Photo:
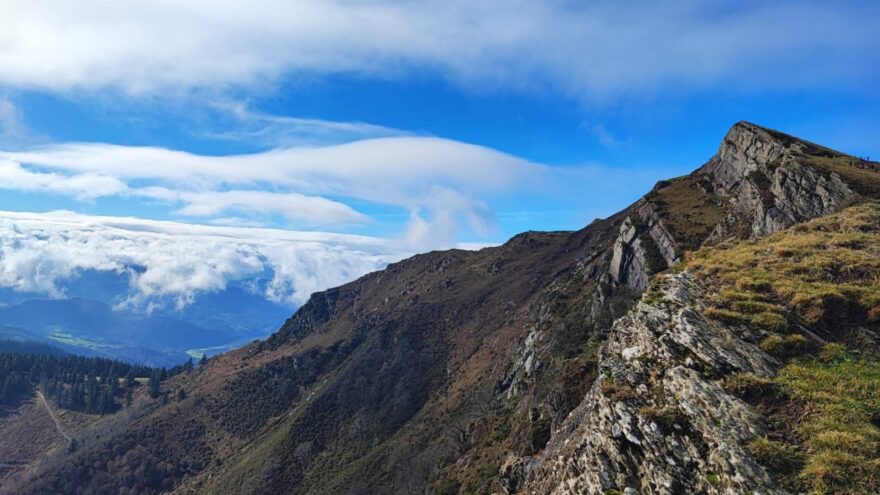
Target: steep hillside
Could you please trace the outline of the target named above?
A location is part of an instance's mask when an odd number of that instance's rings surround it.
[[[657,279],[633,311],[616,322],[598,360],[601,372],[585,399],[553,434],[546,450],[523,468],[528,493],[580,494],[589,493],[874,493],[880,492],[880,332],[880,203],[871,203],[795,227],[760,241],[704,250],[683,265],[684,271]]]
[[[448,251],[416,256],[338,288],[315,294],[272,338],[211,359],[208,365],[164,383],[173,401],[153,407],[103,443],[56,456],[21,490],[26,493],[157,493],[170,490],[185,493],[415,493],[569,492],[636,489],[674,494],[678,488],[737,487],[773,486],[773,477],[754,460],[747,475],[728,474],[705,456],[734,454],[747,463],[744,443],[764,430],[746,431],[760,414],[722,393],[716,382],[696,378],[694,368],[681,368],[667,389],[614,362],[632,346],[621,346],[629,325],[651,328],[681,316],[665,306],[640,306],[626,314],[655,274],[670,269],[697,248],[754,239],[878,196],[876,166],[776,132],[742,122],[731,129],[715,157],[691,175],[658,184],[646,197],[624,211],[576,232],[524,233],[499,247],[474,252]],[[709,417],[686,427],[707,434],[737,433],[718,450],[705,443],[657,443],[653,450],[617,442],[628,434],[606,415],[620,404],[631,418],[644,406],[633,398],[654,391],[660,400],[676,402],[726,400],[736,425],[717,424]],[[681,327],[675,356],[694,354],[725,371],[742,370],[770,379],[779,366],[755,345],[740,344],[722,324],[690,325],[691,316]],[[708,292],[685,292],[695,275],[677,275],[678,290],[668,290],[674,304],[710,308]],[[676,416],[657,401],[657,428],[676,428]],[[677,462],[674,472],[658,470],[657,480],[634,483],[663,462]],[[635,335],[666,359],[665,344]],[[782,322],[784,312],[767,309],[767,322]],[[719,304],[713,316],[738,309]],[[604,451],[584,447],[593,441],[603,441]],[[722,334],[699,337],[703,327]],[[644,365],[660,373],[662,361]],[[663,448],[677,452],[667,460]]]

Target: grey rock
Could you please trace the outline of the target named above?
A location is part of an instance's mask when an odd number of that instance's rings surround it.
[[[858,195],[837,173],[824,172],[803,163],[802,152],[808,144],[795,140],[785,143],[765,129],[748,123],[738,123],[730,131],[723,141],[717,154],[697,172],[710,178],[714,193],[726,199],[729,205],[727,217],[710,235],[708,241],[712,242],[732,237],[747,238],[760,238],[798,223],[835,212],[851,203]]]
[[[521,492],[523,489],[528,475],[537,463],[536,459],[529,457],[517,457],[510,454],[501,467],[499,477],[499,481],[505,494],[513,494]]]
[[[700,313],[704,292],[687,272],[662,278],[650,300],[643,299],[628,315],[615,322],[607,343],[600,352],[600,376],[580,405],[557,428],[538,463],[530,468],[525,488],[528,493],[555,494],[601,494],[612,488],[626,493],[659,494],[696,493],[723,494],[746,493],[784,493],[744,448],[747,442],[764,434],[761,418],[749,406],[724,390],[716,376],[739,371],[771,376],[778,362],[742,337],[741,331],[704,319]]]

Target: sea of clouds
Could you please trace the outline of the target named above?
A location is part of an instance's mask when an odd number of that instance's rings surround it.
[[[65,285],[87,270],[108,271],[126,275],[131,289],[121,304],[149,310],[164,301],[171,301],[181,310],[200,294],[221,291],[231,282],[266,278],[266,283],[252,286],[269,300],[294,307],[303,304],[311,293],[342,284],[411,254],[396,248],[393,242],[375,237],[315,232],[304,232],[259,228],[198,225],[124,217],[91,216],[65,211],[45,213],[0,212],[0,286],[22,292],[43,294],[55,298],[65,297]]]

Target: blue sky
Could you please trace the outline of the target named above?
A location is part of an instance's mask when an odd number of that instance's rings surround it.
[[[31,2],[12,0],[0,6],[10,28],[0,32],[0,210],[42,212],[63,209],[86,215],[123,216],[219,225],[366,235],[390,239],[413,252],[465,243],[498,243],[523,230],[578,229],[635,201],[658,180],[688,173],[711,156],[729,126],[741,119],[772,127],[854,154],[880,157],[880,3],[865,1],[749,2],[626,2],[336,2],[247,2],[190,0],[174,2]]]

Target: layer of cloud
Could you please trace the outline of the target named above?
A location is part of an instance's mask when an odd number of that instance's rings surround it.
[[[274,115],[252,109],[244,102],[220,102],[209,105],[220,112],[219,116],[232,117],[232,130],[217,132],[203,132],[202,136],[216,139],[241,142],[266,148],[276,148],[309,145],[328,145],[370,138],[412,135],[412,132],[359,121],[336,121],[321,119]]]
[[[130,93],[153,93],[190,88],[225,88],[231,85],[257,85],[289,75],[356,73],[370,77],[395,78],[431,70],[467,87],[550,88],[584,99],[723,84],[738,87],[784,88],[822,85],[829,88],[864,79],[865,74],[877,74],[880,7],[875,1],[828,2],[824,1],[654,2],[617,2],[422,0],[418,1],[270,0],[200,0],[108,2],[104,0],[42,0],[8,0],[3,3],[3,17],[9,21],[0,33],[0,85],[61,91],[114,87]]]
[[[23,146],[46,141],[45,137],[34,131],[28,124],[22,111],[11,99],[0,96],[0,146],[19,148]]]
[[[211,186],[219,184],[257,184],[261,183],[300,188],[302,193],[325,194],[344,194],[354,192],[359,198],[381,200],[390,194],[396,197],[422,195],[424,184],[445,184],[463,189],[502,190],[540,171],[541,167],[516,157],[485,147],[447,139],[428,137],[390,137],[361,140],[332,146],[281,148],[254,154],[217,156],[199,155],[156,147],[136,147],[94,143],[59,144],[24,152],[0,152],[0,157],[21,163],[76,173],[96,173],[128,180],[161,180],[194,186]]]
[[[89,173],[84,173],[73,175],[66,175],[48,172],[34,172],[23,167],[18,163],[4,160],[0,160],[0,188],[32,192],[46,192],[63,194],[72,196],[80,200],[88,201],[100,197],[120,194],[129,190],[126,184],[115,178],[104,175]]]
[[[28,151],[0,153],[0,188],[67,194],[85,200],[106,196],[123,196],[163,202],[174,206],[178,215],[211,219],[236,214],[281,214],[297,226],[346,225],[370,222],[370,218],[348,205],[355,200],[399,207],[413,217],[403,238],[414,248],[425,249],[450,245],[462,223],[479,234],[489,234],[497,220],[482,199],[497,194],[511,194],[525,187],[538,188],[548,172],[546,167],[488,148],[451,140],[427,137],[400,136],[360,140],[338,145],[283,148],[248,155],[209,156],[153,147],[132,147],[102,144],[59,144]]]
[[[20,111],[10,100],[6,99],[0,98],[0,142],[8,140],[20,139],[28,133],[28,129],[23,120],[23,117]]]
[[[185,306],[201,293],[222,291],[230,281],[269,278],[263,293],[267,299],[291,305],[301,305],[311,293],[341,284],[407,256],[395,243],[372,237],[314,232],[299,232],[269,229],[206,226],[132,218],[89,216],[69,212],[33,213],[0,212],[0,286],[24,292],[42,293],[54,297],[63,297],[65,284],[87,270],[110,271],[128,275],[132,293],[126,303],[145,308],[162,301],[172,300],[180,307]]]

